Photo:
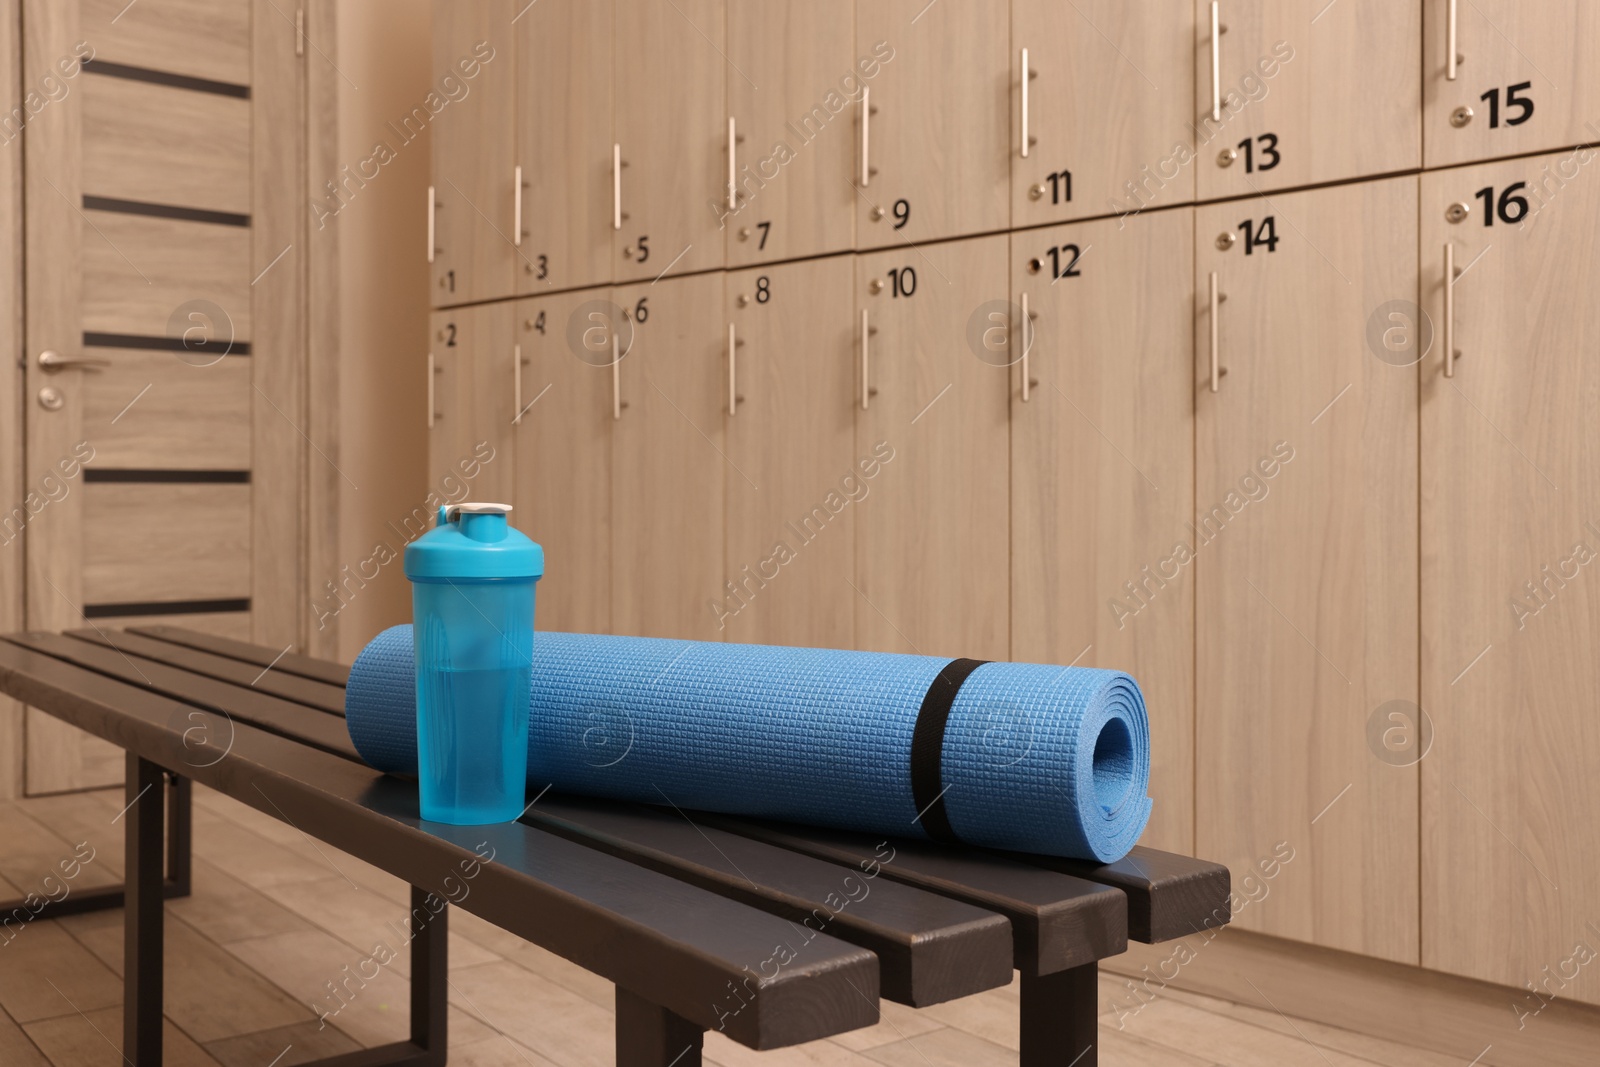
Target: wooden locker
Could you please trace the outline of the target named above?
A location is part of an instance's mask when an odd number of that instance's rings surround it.
[[[1600,76],[1593,61],[1600,52],[1600,9],[1583,0],[1547,0],[1534,6],[1502,0],[1424,0],[1424,138],[1426,167],[1434,167],[1595,143],[1600,136]],[[1456,70],[1449,68],[1450,10],[1456,10]]]
[[[482,469],[470,486],[468,500],[511,502],[514,485],[514,360],[513,305],[503,303],[433,312],[430,318],[430,365],[434,381],[429,397],[433,404],[429,442],[430,488],[438,489],[447,476],[460,478],[461,463],[477,457]]]
[[[1142,843],[1189,854],[1193,848],[1194,573],[1189,524],[1193,514],[1194,392],[1191,376],[1194,212],[1186,208],[1155,212],[1130,221],[1106,220],[1011,234],[1011,272],[1014,288],[1033,318],[1011,353],[1015,369],[1011,394],[1012,471],[1011,649],[1014,660],[1122,669],[1139,680],[1151,721],[1153,817]],[[996,308],[996,324],[1004,327],[1006,311]],[[1021,306],[1009,315],[1020,324]]]
[[[1418,168],[1421,158],[1421,96],[1419,72],[1421,13],[1417,4],[1382,0],[1341,0],[1332,4],[1288,4],[1272,0],[1196,0],[1195,110],[1197,198],[1207,200],[1350,178],[1368,177]],[[1222,30],[1213,43],[1211,27],[1214,16]]]
[[[549,631],[609,633],[611,604],[611,489],[612,443],[615,431],[610,335],[622,318],[608,288],[576,291],[521,300],[515,306],[515,353],[522,370],[513,383],[515,453],[514,524],[545,548],[546,570],[537,590],[538,627]]]
[[[857,450],[882,464],[871,494],[858,505],[855,621],[859,649],[1008,660],[1009,506],[1008,370],[983,344],[990,309],[1006,306],[1009,237],[999,235],[857,256],[855,265],[858,392]]]
[[[736,399],[727,416],[727,551],[724,588],[712,605],[721,631],[733,641],[838,648],[854,646],[855,593],[840,578],[855,575],[855,521],[859,503],[872,493],[882,468],[856,442],[857,372],[851,311],[854,286],[853,257],[841,256],[727,273],[726,306],[729,329],[725,357],[735,360],[727,381]]]
[[[434,68],[438,82],[425,101],[395,122],[408,139],[429,131],[432,154],[432,201],[430,209],[432,304],[437,307],[512,296],[519,249],[513,236],[518,191],[514,185],[515,103],[514,11],[511,0],[440,0],[434,4]]]
[[[609,0],[544,0],[524,8],[516,20],[516,162],[521,168],[521,237],[515,261],[516,293],[527,295],[611,282],[612,189],[611,185],[614,3]]]
[[[881,63],[869,53],[858,56],[853,45],[854,0],[736,0],[728,5],[728,115],[734,139],[725,202],[713,205],[726,238],[727,264],[734,267],[853,249],[856,194],[850,182],[855,150],[851,134],[855,111],[847,99],[875,77]]]
[[[725,54],[725,0],[615,0],[615,154],[608,172],[614,179],[613,278],[622,282],[723,267],[725,258],[717,207],[726,189],[726,77],[750,77],[729,67]]]
[[[725,479],[730,474],[723,423],[726,386],[722,274],[709,273],[614,289],[612,298],[626,316],[619,334],[618,403],[612,472],[612,626],[620,634],[715,641],[723,637],[709,603],[723,592]]]
[[[1591,942],[1592,903],[1600,894],[1600,864],[1592,847],[1600,790],[1594,771],[1600,752],[1600,661],[1600,585],[1594,573],[1600,496],[1600,372],[1593,357],[1600,340],[1596,234],[1600,232],[1600,184],[1580,177],[1543,202],[1532,199],[1536,177],[1570,153],[1433,172],[1421,176],[1421,285],[1435,343],[1421,365],[1422,704],[1433,725],[1433,750],[1422,763],[1423,965],[1515,987],[1511,1008],[1520,1014],[1536,1012],[1552,995],[1600,1004],[1600,974],[1570,964],[1574,943]],[[1446,303],[1446,246],[1454,266],[1452,299]],[[1463,872],[1470,872],[1472,893],[1457,892]],[[1453,348],[1458,353],[1449,372],[1443,357]]]
[[[871,249],[917,244],[943,238],[1003,230],[1010,224],[1009,17],[1007,6],[973,0],[949,0],[931,5],[924,0],[876,0],[856,4],[856,51],[879,59],[881,69],[856,102],[856,248]]]
[[[1194,200],[1192,93],[1195,30],[1193,0],[1162,0],[1154,4],[1129,5],[1119,0],[1084,0],[1070,5],[1048,0],[1012,0],[1012,103],[1011,220],[1017,226],[1111,214],[1126,215],[1150,207]]]
[[[1375,341],[1391,325],[1390,312],[1415,308],[1417,178],[1407,176],[1196,209],[1196,478],[1193,538],[1196,600],[1196,852],[1227,864],[1238,879],[1280,850],[1293,850],[1292,867],[1272,883],[1272,903],[1237,915],[1241,927],[1402,962],[1418,960],[1417,774],[1414,765],[1393,765],[1370,744],[1370,725],[1417,701],[1417,452],[1415,371]]]

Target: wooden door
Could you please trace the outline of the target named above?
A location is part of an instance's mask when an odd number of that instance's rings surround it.
[[[611,282],[612,189],[611,180],[614,4],[608,0],[543,0],[514,15],[516,64],[516,159],[522,170],[522,240],[514,267],[518,294],[533,294]]]
[[[751,77],[753,73],[730,70],[725,55],[725,0],[617,0],[615,14],[615,148],[620,164],[612,239],[614,279],[628,281],[723,267],[725,260],[719,212],[726,188],[726,77]]]
[[[858,256],[855,269],[857,369],[867,388],[866,405],[857,415],[857,451],[881,464],[871,494],[857,504],[856,646],[868,650],[993,659],[1008,659],[1009,493],[1008,368],[982,345],[992,309],[1006,306],[1008,237],[1000,235]]]
[[[1196,851],[1244,873],[1282,844],[1294,851],[1293,868],[1273,883],[1271,903],[1242,913],[1234,921],[1246,928],[1403,962],[1418,961],[1417,775],[1414,765],[1388,759],[1370,742],[1372,725],[1417,701],[1416,371],[1373,338],[1393,337],[1391,316],[1416,306],[1416,178],[1406,177],[1205,207],[1196,211],[1196,490],[1192,540],[1196,586]],[[1211,329],[1215,329],[1219,388],[1211,390]],[[1214,273],[1221,300],[1213,318],[1208,294]]]
[[[1196,0],[1195,118],[1197,136],[1196,193],[1203,200],[1414,169],[1421,163],[1421,96],[1419,71],[1421,12],[1417,4],[1377,0],[1342,0],[1333,4],[1287,4],[1269,0]],[[1213,60],[1211,22],[1214,5],[1222,28]],[[1221,104],[1213,113],[1213,77]]]
[[[1006,5],[965,0],[929,4],[924,0],[884,0],[856,5],[856,51],[879,60],[879,72],[854,99],[857,145],[856,248],[885,248],[1005,229],[1010,224],[1009,17]]]
[[[1548,0],[1535,6],[1503,0],[1457,0],[1457,66],[1452,79],[1447,60],[1451,0],[1425,0],[1423,51],[1424,138],[1426,166],[1433,167],[1595,143],[1600,137],[1600,77],[1591,58],[1600,52],[1600,10],[1582,0]],[[1574,178],[1576,166],[1552,160],[1559,185]],[[1528,176],[1531,185],[1552,180],[1547,172]]]
[[[434,68],[440,82],[417,107],[391,125],[397,139],[407,143],[428,129],[432,151],[433,201],[431,207],[433,302],[435,307],[507,297],[516,290],[516,276],[526,258],[516,233],[515,140],[516,34],[513,0],[440,0],[434,4]],[[352,184],[345,178],[346,197],[359,195],[359,178]]]
[[[711,273],[613,289],[612,299],[626,315],[619,337],[619,406],[612,465],[612,626],[616,633],[698,640],[722,639],[711,605],[723,592],[725,478],[739,476],[729,465],[723,424],[726,389],[723,275]]]
[[[603,634],[611,629],[611,498],[612,442],[614,431],[610,332],[622,319],[608,289],[591,289],[521,300],[516,306],[517,355],[522,363],[517,402],[515,487],[513,499],[518,527],[545,549],[546,571],[536,591],[539,629]]]
[[[880,62],[869,53],[858,58],[853,48],[854,0],[768,0],[762,3],[733,3],[728,6],[728,114],[735,137],[730,198],[718,210],[730,268],[853,249],[856,194],[850,179],[855,158],[851,110],[844,99],[876,75]],[[740,70],[759,80],[759,86],[739,74]]]
[[[1011,234],[1011,275],[1032,316],[1030,328],[1009,351],[1015,367],[1011,396],[1012,454],[1011,656],[1016,660],[1122,669],[1135,676],[1145,695],[1151,723],[1153,818],[1144,843],[1186,853],[1193,849],[1193,715],[1194,571],[1188,526],[1193,514],[1194,392],[1191,377],[1193,211],[1179,210]]]
[[[872,493],[881,465],[862,453],[855,436],[858,379],[851,312],[854,277],[852,256],[838,256],[726,274],[726,306],[734,364],[729,380],[737,398],[726,420],[728,450],[726,584],[713,603],[719,629],[733,641],[850,649],[854,643],[855,593],[840,579],[856,574],[855,515],[858,503]]]
[[[1011,6],[1012,106],[1011,218],[1013,227],[1114,213],[1124,215],[1152,206],[1192,201],[1194,197],[1193,128],[1194,9],[1192,0],[1162,0],[1158,3],[1133,5],[1114,0],[1062,4],[1051,0],[1014,0]],[[1023,52],[1027,53],[1026,128],[1024,132]]]
[[[433,413],[429,428],[430,488],[442,486],[446,477],[454,477],[475,457],[479,462],[478,476],[462,489],[470,500],[512,502],[515,485],[515,445],[513,421],[516,413],[516,337],[513,328],[514,305],[501,303],[432,312],[430,317]]]
[[[25,2],[24,81],[60,87],[24,127],[26,184],[25,483],[43,505],[24,521],[28,627],[44,630],[167,622],[285,647],[304,639],[309,622],[301,493],[306,482],[305,234],[301,63],[294,33],[264,0],[196,5],[154,0],[118,14],[102,3]],[[122,779],[121,752],[36,711],[27,722],[27,790],[38,793],[108,784]]]
[[[1518,225],[1500,215],[1501,194],[1569,157],[1564,153],[1423,174],[1421,181],[1421,286],[1436,341],[1421,370],[1422,705],[1433,723],[1433,750],[1422,763],[1423,965],[1517,987],[1514,1011],[1535,1013],[1551,996],[1600,1003],[1600,977],[1564,964],[1585,932],[1600,888],[1600,865],[1591,846],[1600,791],[1593,772],[1600,754],[1600,662],[1600,586],[1592,572],[1600,544],[1594,502],[1600,495],[1600,371],[1593,356],[1600,340],[1596,240],[1600,227],[1600,187],[1579,179]],[[1448,242],[1456,270],[1453,307],[1446,310],[1444,256]],[[1453,312],[1454,377],[1444,376],[1445,328]],[[1453,224],[1445,213],[1456,202],[1469,206],[1468,216]],[[1496,212],[1491,226],[1478,193],[1487,187]],[[1464,872],[1471,872],[1472,893],[1454,892]],[[1506,200],[1506,215],[1515,217],[1522,189]],[[1543,997],[1522,990],[1532,980]]]

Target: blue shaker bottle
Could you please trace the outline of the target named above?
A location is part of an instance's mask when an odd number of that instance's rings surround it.
[[[464,503],[440,508],[435,527],[405,547],[403,569],[413,584],[413,602],[421,817],[428,820],[463,825],[510,822],[524,810],[536,582],[545,570],[543,548],[508,525],[509,504]]]

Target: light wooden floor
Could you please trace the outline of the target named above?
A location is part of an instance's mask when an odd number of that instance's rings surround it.
[[[404,951],[324,1026],[312,1006],[348,965],[354,972],[379,942],[399,948],[408,890],[402,882],[219,794],[195,787],[194,895],[167,905],[166,1062],[173,1067],[286,1067],[354,1048],[400,1040],[407,1034],[407,958]],[[610,1067],[613,1061],[612,985],[459,909],[451,909],[450,1056],[452,1067]],[[0,948],[0,1064],[4,1067],[118,1067],[120,1059],[121,911],[50,920],[48,909]],[[1118,1026],[1115,1015],[1103,1014],[1101,1064],[1183,1067],[1222,1064],[1244,1067],[1366,1067],[1373,1064],[1462,1067],[1447,1057],[1227,1002],[1170,991]],[[977,1067],[1017,1063],[1018,986],[918,1011],[885,1002],[880,1025],[796,1048],[757,1054],[714,1034],[707,1036],[705,1061],[728,1067]],[[86,840],[96,853],[71,884],[82,887],[120,881],[123,795],[118,790],[0,803],[0,899],[18,898]],[[1102,1011],[1129,998],[1116,978],[1102,977]]]

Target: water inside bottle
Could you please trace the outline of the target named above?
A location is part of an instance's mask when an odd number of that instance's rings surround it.
[[[424,781],[422,817],[436,821],[479,823],[505,822],[516,818],[523,808],[528,738],[528,695],[532,683],[530,666],[486,669],[432,669],[421,672],[419,696],[429,713],[419,716],[419,771]]]

